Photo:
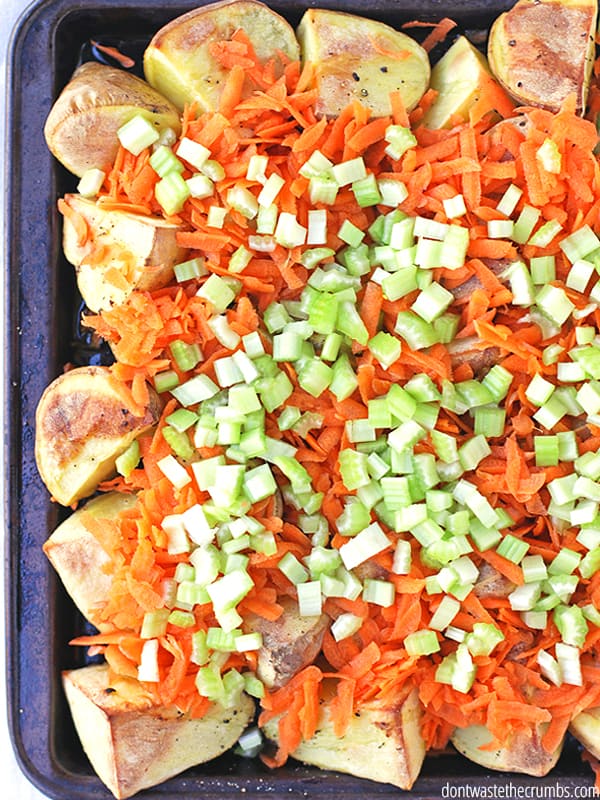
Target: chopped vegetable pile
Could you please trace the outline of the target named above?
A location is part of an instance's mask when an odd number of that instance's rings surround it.
[[[99,634],[74,640],[104,654],[115,678],[142,680],[149,699],[202,717],[213,701],[230,704],[242,689],[261,700],[260,725],[279,718],[278,751],[262,758],[276,766],[315,732],[323,685],[333,682],[332,719],[340,736],[364,702],[395,703],[417,686],[427,750],[445,747],[456,726],[487,725],[496,749],[513,734],[540,730],[543,749],[554,752],[576,713],[600,705],[600,668],[596,665],[600,626],[600,240],[597,236],[600,188],[595,124],[576,115],[574,97],[557,113],[537,109],[517,110],[493,80],[483,88],[466,121],[435,132],[419,124],[436,94],[430,90],[409,115],[394,94],[392,117],[374,118],[356,101],[334,119],[316,118],[309,69],[289,62],[281,79],[257,59],[243,31],[214,50],[229,72],[219,111],[197,115],[193,106],[185,110],[181,138],[168,142],[139,116],[121,129],[117,163],[91,187],[101,207],[163,217],[182,226],[176,241],[190,256],[175,268],[176,282],[156,291],[133,291],[122,304],[86,317],[86,323],[113,348],[113,374],[131,386],[132,404],[143,410],[153,385],[165,402],[160,424],[119,458],[119,477],[101,488],[139,493],[139,502],[109,525],[88,516],[85,525],[112,556],[115,574]],[[266,688],[255,672],[263,633],[248,620],[277,621],[288,598],[297,599],[301,616],[329,618],[320,653],[281,687]],[[89,230],[65,198],[60,207],[86,246]],[[252,81],[255,94],[242,100],[243,81]]]

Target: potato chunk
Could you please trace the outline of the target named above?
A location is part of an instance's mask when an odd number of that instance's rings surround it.
[[[326,614],[307,617],[300,616],[297,603],[290,599],[284,599],[280,602],[284,607],[284,612],[276,621],[270,621],[255,615],[247,615],[244,627],[249,631],[259,631],[262,635],[263,643],[258,652],[257,676],[270,688],[279,688],[289,681],[294,675],[314,660],[320,650],[324,634],[330,621]]]
[[[110,556],[85,525],[86,516],[91,515],[94,519],[112,521],[118,516],[120,512],[135,505],[137,501],[136,495],[119,492],[110,492],[92,499],[66,519],[52,534],[44,544],[43,550],[59,576],[68,593],[77,607],[86,619],[98,628],[103,629],[99,611],[103,603],[108,597],[112,581]]]
[[[466,37],[460,35],[431,71],[430,87],[439,93],[424,115],[421,124],[431,129],[441,129],[449,126],[453,119],[468,120],[469,110],[478,98],[486,81],[490,76],[490,71],[485,58]]]
[[[99,777],[117,798],[127,798],[141,790],[158,784],[188,768],[214,759],[232,747],[253,717],[255,703],[243,693],[237,706],[226,709],[216,704],[202,719],[191,719],[183,715],[175,708],[151,708],[142,688],[134,681],[120,681],[123,687],[127,683],[126,697],[118,683],[110,686],[108,665],[94,665],[63,673],[63,684],[76,729],[86,753]]]
[[[150,402],[141,414],[133,407],[124,386],[112,374],[109,368],[91,366],[76,368],[56,378],[43,393],[36,411],[36,429],[35,456],[40,476],[55,499],[66,507],[93,493],[101,481],[114,474],[116,460],[134,440],[157,423],[160,413],[160,400],[154,391],[150,389]]]
[[[408,696],[392,706],[382,707],[373,701],[363,706],[354,716],[346,733],[341,738],[335,735],[328,711],[328,699],[322,702],[317,731],[311,739],[302,742],[292,754],[293,758],[323,769],[337,771],[383,783],[388,783],[408,791],[417,779],[425,756],[425,746],[421,731],[421,707],[417,691],[413,690]],[[273,741],[278,741],[278,719],[274,718],[265,726],[264,731],[267,737]]]
[[[141,113],[159,130],[170,128],[179,134],[180,122],[178,110],[163,96],[143,80],[123,70],[93,62],[88,62],[79,67],[52,107],[45,124],[44,133],[48,147],[55,157],[70,171],[80,178],[87,169],[96,168],[105,170],[113,164],[119,148],[117,130],[134,116]]]
[[[572,720],[569,729],[572,735],[596,758],[600,758],[600,708],[596,707],[579,713]]]
[[[277,75],[282,74],[284,61],[280,53],[293,62],[299,59],[299,47],[292,28],[284,18],[256,0],[223,0],[198,8],[174,19],[155,34],[144,53],[144,73],[148,82],[167,97],[180,109],[195,100],[202,111],[217,111],[228,72],[214,54],[214,49],[219,42],[230,40],[237,30],[243,30],[262,64],[274,58]]]
[[[529,735],[525,732],[514,734],[501,748],[490,750],[480,750],[481,746],[490,742],[492,738],[487,728],[481,725],[475,725],[465,728],[457,728],[451,738],[452,743],[459,752],[470,760],[488,769],[507,772],[515,772],[540,777],[546,775],[554,767],[560,756],[562,749],[562,743],[553,753],[549,753],[543,748],[541,741],[546,725],[540,725]]]
[[[173,278],[173,266],[185,259],[187,251],[178,246],[176,239],[178,226],[156,217],[151,217],[119,210],[106,210],[95,202],[75,194],[69,194],[63,199],[87,228],[87,238],[83,242],[70,214],[65,215],[63,227],[63,247],[67,260],[76,267],[78,288],[88,308],[96,312],[124,302],[134,289],[150,291],[165,286]]]
[[[316,110],[319,115],[336,116],[352,101],[357,100],[371,109],[374,116],[384,116],[391,113],[389,94],[397,90],[401,95],[405,106],[409,111],[416,106],[429,85],[430,67],[428,55],[418,43],[408,36],[380,22],[346,13],[319,9],[309,9],[305,13],[297,29],[303,61],[312,63],[316,71],[315,77],[318,94]]]
[[[498,17],[491,28],[488,43],[488,57],[490,66],[496,78],[520,104],[540,106],[557,111],[568,96],[575,92],[579,112],[585,109],[595,50],[597,0],[518,0],[514,7]]]

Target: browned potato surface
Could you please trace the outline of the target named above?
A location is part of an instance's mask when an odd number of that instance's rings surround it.
[[[474,725],[466,728],[457,728],[451,738],[452,743],[457,750],[470,760],[488,769],[505,772],[515,772],[540,777],[546,775],[555,765],[562,751],[562,744],[554,753],[548,753],[540,743],[545,728],[541,724],[530,737],[525,732],[514,735],[500,748],[491,750],[481,750],[481,746],[491,741],[491,735],[485,726]]]
[[[371,108],[374,116],[385,116],[391,112],[389,92],[399,91],[408,111],[415,107],[428,87],[430,76],[429,56],[414,39],[380,22],[340,12],[318,9],[309,9],[305,13],[297,29],[303,61],[313,63],[316,71],[315,79],[319,95],[316,106],[317,113],[335,117],[354,99]]]
[[[244,626],[250,631],[259,631],[262,635],[263,643],[258,653],[257,676],[270,688],[279,688],[289,681],[294,675],[314,660],[320,650],[324,634],[330,621],[327,615],[304,617],[299,614],[297,603],[293,599],[281,601],[285,611],[276,621],[270,621],[255,615],[247,615]]]
[[[150,390],[150,403],[140,416],[130,404],[123,386],[106,367],[89,366],[76,368],[56,378],[44,392],[37,407],[35,453],[39,473],[55,500],[63,505],[68,506],[93,493],[99,483],[113,474],[117,457],[125,451],[132,441],[157,423],[160,413],[160,401],[155,392]]]
[[[485,562],[483,562],[479,570],[479,575],[473,591],[478,598],[497,597],[507,597],[515,589],[515,585],[513,584],[495,568]]]
[[[289,60],[296,61],[299,57],[299,48],[292,28],[285,19],[257,0],[223,0],[198,8],[174,19],[155,34],[144,54],[144,73],[148,82],[167,97],[180,109],[195,100],[203,111],[217,110],[228,72],[213,54],[212,49],[217,42],[229,40],[238,29],[244,30],[262,64],[274,58],[281,74],[283,63],[278,53],[283,53]]]
[[[45,123],[44,133],[48,147],[55,157],[71,172],[81,177],[86,170],[93,168],[105,170],[114,162],[119,146],[117,130],[134,116],[140,113],[160,130],[170,128],[179,133],[180,123],[178,110],[146,82],[124,70],[93,62],[88,62],[79,67],[54,104]]]
[[[86,225],[88,234],[86,241],[81,241],[79,233],[69,216],[65,216],[63,226],[63,248],[67,260],[76,267],[78,288],[87,306],[93,311],[98,311],[123,302],[134,289],[150,291],[165,286],[173,278],[173,266],[185,259],[187,251],[178,246],[176,239],[178,226],[157,217],[151,217],[120,210],[105,210],[94,201],[75,194],[65,195],[64,200]],[[96,258],[100,251],[102,259]]]
[[[151,708],[142,686],[131,680],[127,681],[127,696],[122,695],[118,684],[109,685],[108,665],[94,665],[63,673],[63,685],[75,725],[85,751],[98,775],[118,800],[129,797],[142,790],[160,783],[190,767],[216,758],[234,745],[254,714],[254,703],[248,695],[242,694],[238,706],[226,709],[217,704],[201,719],[191,719],[183,715],[175,707]],[[132,690],[138,693],[135,700],[130,699]]]
[[[425,747],[421,731],[421,708],[417,691],[413,690],[409,695],[393,706],[381,707],[373,701],[365,703],[354,716],[346,733],[341,737],[336,736],[328,711],[328,699],[322,702],[317,731],[311,739],[302,742],[292,754],[296,759],[323,769],[338,771],[379,782],[390,784],[409,791],[418,776],[425,756]],[[266,725],[264,731],[269,739],[278,741],[277,717]]]
[[[62,522],[43,545],[44,552],[55,569],[72,600],[85,618],[98,628],[102,629],[102,623],[98,613],[103,603],[108,597],[112,581],[111,568],[112,558],[87,528],[85,522],[87,515],[99,520],[114,520],[121,511],[132,507],[137,502],[136,495],[119,492],[111,492],[92,499]]]
[[[597,9],[597,0],[518,0],[514,7],[498,17],[491,28],[488,43],[488,60],[495,77],[520,104],[540,106],[557,111],[568,96],[575,93],[579,110],[585,109],[590,78],[595,52],[595,40]]]

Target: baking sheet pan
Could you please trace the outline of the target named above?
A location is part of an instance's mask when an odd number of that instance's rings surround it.
[[[72,269],[62,258],[56,199],[74,187],[74,180],[49,155],[43,137],[43,123],[52,103],[74,69],[90,38],[122,43],[138,53],[154,31],[171,18],[200,4],[159,0],[43,0],[30,8],[14,31],[9,56],[8,104],[9,108],[6,289],[7,407],[4,456],[6,492],[7,676],[10,731],[19,763],[29,779],[52,799],[93,800],[112,796],[94,775],[75,734],[60,686],[60,671],[85,664],[84,649],[68,647],[69,639],[85,631],[83,620],[75,610],[42,553],[41,545],[65,512],[50,502],[34,464],[34,409],[43,390],[69,360],[88,357],[74,326],[77,302]],[[374,798],[390,800],[404,794],[392,787],[305,767],[293,762],[272,773],[260,763],[227,755],[142,793],[143,797],[211,800],[233,798]],[[490,774],[456,755],[429,757],[411,796],[417,798],[466,796],[467,786],[480,786],[484,796],[553,796],[551,787],[561,786],[564,797],[592,784],[591,772],[582,765],[576,744],[570,741],[557,767],[548,778]],[[309,4],[361,13],[398,25],[409,19],[435,20],[449,15],[467,30],[484,30],[491,20],[512,3],[505,0],[326,0],[304,2],[281,0],[271,5],[295,24]],[[515,794],[492,794],[510,786]]]

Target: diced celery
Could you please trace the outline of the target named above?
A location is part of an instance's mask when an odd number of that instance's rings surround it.
[[[216,313],[222,313],[235,298],[235,293],[228,283],[223,278],[213,273],[198,290],[197,295],[210,303]]]
[[[95,168],[90,168],[85,171],[80,180],[77,186],[77,192],[84,197],[89,198],[95,197],[99,192],[103,185],[106,175],[102,170]]]
[[[122,146],[137,157],[143,150],[159,140],[160,134],[157,128],[141,114],[137,114],[121,126],[117,131],[117,136]]]
[[[364,583],[362,598],[365,602],[381,606],[387,608],[393,605],[395,597],[395,587],[392,582],[384,580],[367,578]]]
[[[349,570],[368,560],[389,547],[391,543],[388,537],[378,523],[374,522],[361,531],[347,542],[340,547],[339,551],[345,567]]]
[[[530,238],[527,244],[529,245],[541,247],[548,247],[557,234],[562,230],[562,225],[555,219],[551,219],[544,223]]]
[[[523,540],[516,537],[511,534],[505,534],[496,549],[497,553],[515,564],[519,564],[529,549],[529,544]]]
[[[407,343],[412,350],[419,350],[429,347],[437,342],[437,336],[435,331],[430,324],[411,311],[402,311],[397,314],[395,328],[395,332],[399,334]]]
[[[559,287],[550,284],[546,284],[541,288],[536,297],[535,301],[538,308],[552,320],[559,325],[562,325],[569,317],[575,308],[575,306],[568,297],[565,291]]]
[[[331,172],[338,186],[342,187],[360,180],[364,179],[367,175],[365,164],[363,158],[359,156],[355,158],[335,164],[331,168]]]
[[[427,322],[430,323],[442,314],[454,300],[453,295],[441,285],[434,281],[428,287],[421,291],[411,306],[411,309]]]
[[[230,188],[227,193],[226,198],[227,205],[247,219],[254,219],[258,212],[258,201],[252,192],[248,189],[239,184]]]
[[[138,440],[134,440],[122,454],[118,456],[115,462],[115,467],[118,473],[127,479],[138,465],[140,460],[140,448]]]
[[[155,198],[166,214],[170,216],[179,213],[182,209],[191,192],[186,182],[178,172],[172,171],[166,174],[155,186]]]
[[[187,343],[181,340],[174,340],[170,345],[171,354],[177,366],[183,373],[191,370],[203,359],[201,348],[195,343]]]
[[[559,245],[561,249],[572,263],[584,258],[600,247],[600,241],[589,225],[586,224],[572,233],[562,239]]]
[[[356,201],[361,208],[372,206],[379,204],[382,199],[376,177],[373,173],[369,173],[366,177],[357,180],[352,183],[351,188],[354,194]]]
[[[403,643],[409,656],[424,656],[440,651],[440,644],[436,631],[424,629],[410,634],[406,636]]]
[[[449,198],[444,198],[442,201],[446,216],[450,219],[457,218],[465,215],[467,211],[463,194],[457,194]]]
[[[359,631],[363,623],[363,619],[357,615],[347,612],[338,616],[331,625],[331,633],[336,641],[340,641],[353,635]]]

